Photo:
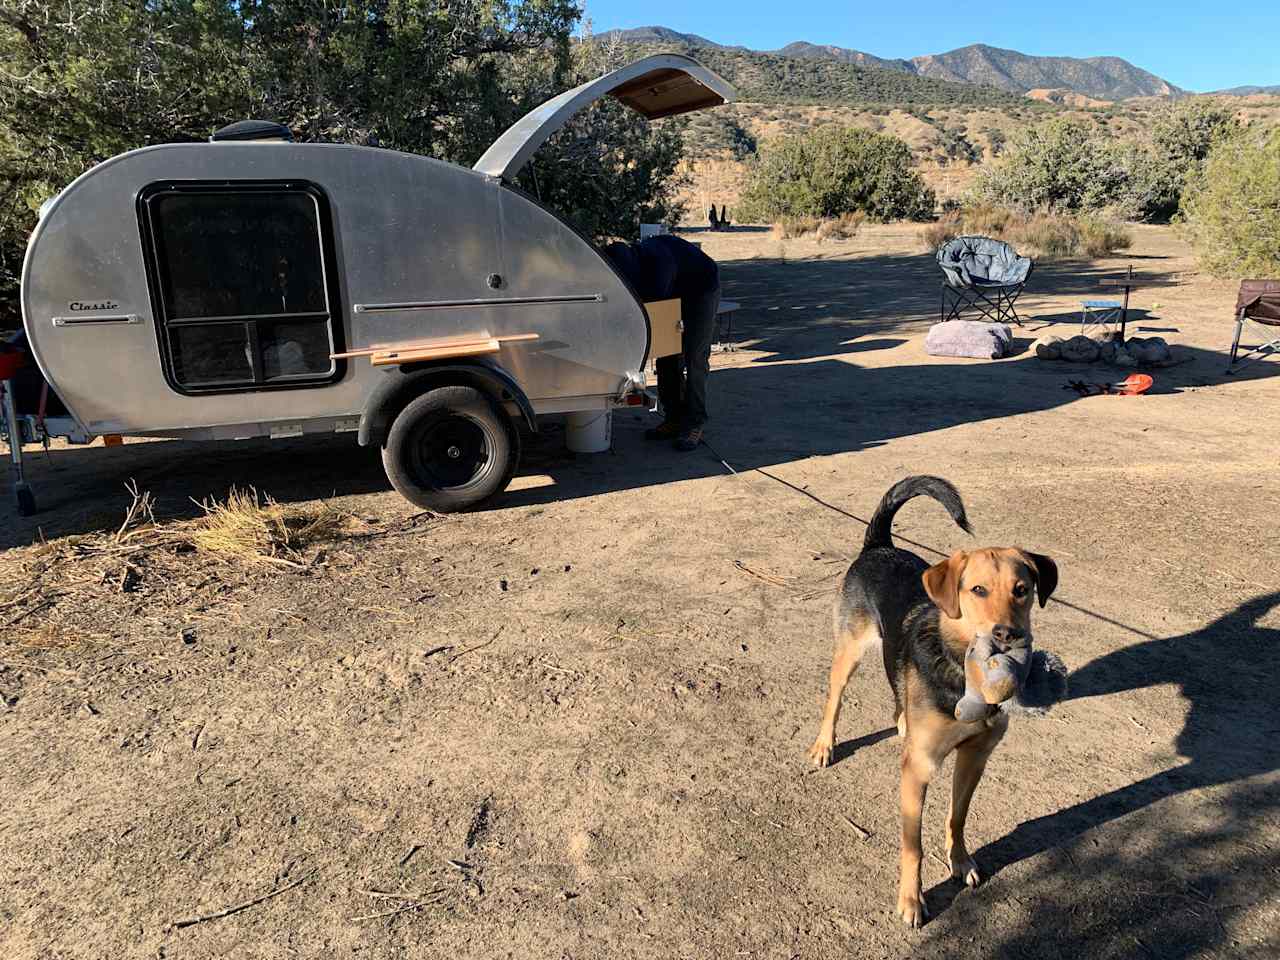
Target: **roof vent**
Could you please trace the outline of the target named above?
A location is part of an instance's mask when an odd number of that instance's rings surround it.
[[[215,131],[210,137],[210,142],[235,141],[274,141],[293,142],[293,137],[288,127],[274,122],[262,120],[242,120],[223,127]]]

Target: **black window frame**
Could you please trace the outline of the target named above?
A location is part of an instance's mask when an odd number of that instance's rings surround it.
[[[312,376],[303,374],[272,382],[262,379],[262,353],[259,344],[258,325],[262,318],[253,317],[199,318],[175,323],[164,295],[162,249],[151,215],[150,201],[162,196],[189,193],[239,195],[250,193],[305,194],[316,203],[322,267],[324,273],[327,322],[332,353],[341,353],[345,350],[343,302],[340,295],[335,238],[328,196],[320,185],[306,180],[219,180],[200,181],[158,181],[149,184],[138,193],[137,212],[145,267],[163,373],[169,388],[184,396],[200,396],[253,393],[323,387],[339,382],[346,375],[346,360],[333,359],[330,371]],[[176,375],[170,332],[173,326],[245,323],[252,352],[251,367],[254,382],[192,386],[179,381]],[[319,311],[279,316],[279,321],[288,322],[289,317],[318,319]]]

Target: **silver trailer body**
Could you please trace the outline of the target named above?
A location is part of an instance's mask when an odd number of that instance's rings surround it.
[[[552,99],[510,128],[472,169],[374,147],[265,141],[160,145],[132,151],[95,166],[48,203],[30,240],[22,277],[21,302],[30,354],[68,410],[77,436],[138,435],[219,439],[357,429],[365,443],[371,405],[386,388],[389,370],[345,353],[419,342],[486,337],[501,341],[498,354],[475,361],[500,388],[495,400],[514,416],[605,407],[640,387],[650,341],[649,317],[629,286],[589,241],[510,184],[539,146],[577,111],[608,94],[650,117],[664,116],[732,100],[726,83],[685,56],[662,55],[642,60]]]
[[[538,333],[538,341],[504,343],[498,362],[519,382],[535,407],[616,394],[645,361],[649,333],[644,309],[593,246],[543,208],[495,180],[432,159],[343,144],[231,143],[147,147],[106,162],[67,189],[44,216],[31,242],[22,301],[32,353],[52,386],[90,434],[206,434],[213,437],[264,434],[268,423],[359,417],[366,398],[385,374],[365,361],[347,359],[336,381],[294,388],[287,381],[248,391],[200,387],[180,392],[167,380],[162,361],[163,325],[157,324],[139,226],[138,197],[152,184],[181,180],[319,186],[329,204],[339,303],[325,305],[341,322],[342,345],[365,347],[455,335]]]

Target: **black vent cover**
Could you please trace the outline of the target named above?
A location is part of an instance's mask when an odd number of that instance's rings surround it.
[[[233,141],[277,140],[292,142],[293,138],[289,128],[281,124],[263,120],[242,120],[223,127],[215,131],[210,137],[210,142]]]

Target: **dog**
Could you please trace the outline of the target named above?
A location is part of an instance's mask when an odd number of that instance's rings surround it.
[[[1051,558],[1017,548],[999,547],[955,552],[947,560],[931,566],[916,555],[893,545],[890,532],[894,516],[906,502],[921,495],[938,501],[962,529],[971,533],[961,496],[949,482],[934,476],[912,476],[896,484],[884,496],[870,521],[862,550],[845,574],[834,610],[835,649],[826,704],[819,731],[807,755],[818,768],[830,764],[842,695],[848,680],[868,652],[880,649],[895,703],[894,718],[903,746],[901,764],[901,844],[897,913],[906,924],[917,929],[928,918],[921,890],[921,815],[928,785],[951,751],[957,753],[946,835],[947,854],[953,877],[974,888],[980,881],[979,869],[965,845],[965,825],[971,799],[989,757],[1006,732],[1008,714],[992,703],[986,716],[974,722],[958,722],[953,713],[965,690],[965,654],[979,636],[1002,652],[1031,645],[1033,597],[1042,608],[1058,584],[1058,568]]]

